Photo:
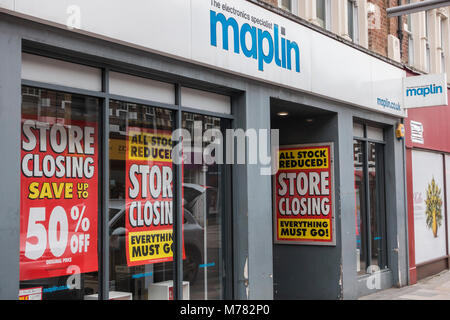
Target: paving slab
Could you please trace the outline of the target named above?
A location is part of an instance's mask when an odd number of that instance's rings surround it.
[[[420,280],[416,284],[399,288],[392,288],[376,292],[376,293],[359,298],[359,300],[450,300],[450,270],[446,270],[436,275]]]

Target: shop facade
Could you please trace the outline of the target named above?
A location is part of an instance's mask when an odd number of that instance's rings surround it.
[[[4,299],[108,299],[260,299],[353,299],[378,289],[407,285],[408,269],[403,142],[395,137],[396,126],[404,116],[400,104],[401,87],[396,84],[406,74],[399,66],[316,29],[299,19],[273,12],[256,1],[213,2],[189,1],[166,1],[140,8],[110,5],[106,21],[96,21],[98,6],[80,0],[81,24],[74,29],[66,25],[74,13],[61,3],[46,10],[7,0],[0,5],[1,44],[0,91],[3,160],[0,199],[3,206],[0,237],[0,297]],[[331,188],[333,241],[320,245],[313,243],[293,245],[274,241],[274,191],[277,187],[268,163],[262,161],[250,162],[254,149],[245,149],[246,163],[238,162],[239,144],[224,149],[223,158],[232,161],[208,162],[205,154],[217,159],[220,148],[211,151],[208,146],[228,145],[241,132],[256,132],[269,149],[270,129],[278,129],[279,146],[332,145],[328,158],[331,162],[327,183]],[[180,130],[190,138],[178,150],[175,138]]]

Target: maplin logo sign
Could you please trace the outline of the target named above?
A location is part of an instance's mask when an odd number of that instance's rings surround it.
[[[220,23],[222,27],[222,49],[228,51],[229,49],[229,29],[231,28],[233,36],[233,46],[234,53],[239,54],[242,52],[247,58],[251,58],[258,61],[258,71],[264,71],[264,64],[270,64],[275,63],[275,65],[283,69],[292,70],[292,53],[294,53],[295,72],[300,73],[300,50],[298,45],[295,41],[291,41],[285,38],[285,29],[281,27],[281,36],[278,24],[273,24],[273,34],[266,30],[263,30],[245,23],[240,26],[236,19],[231,17],[227,18],[221,13],[210,10],[210,42],[211,46],[217,47],[217,27]],[[251,39],[251,46],[249,49],[246,42],[247,33]]]
[[[441,74],[431,74],[416,76],[408,76],[403,78],[403,95],[404,107],[405,109],[422,107],[443,106],[448,105],[448,100],[447,77],[446,72]]]
[[[430,94],[432,95],[437,94],[442,94],[443,90],[442,86],[437,86],[434,84],[429,84],[431,85],[427,85],[418,87],[410,87],[406,89],[406,95],[407,97],[414,96],[421,96],[425,97]]]

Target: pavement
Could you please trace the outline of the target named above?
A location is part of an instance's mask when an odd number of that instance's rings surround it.
[[[450,270],[446,270],[438,274],[421,280],[416,283],[417,284],[407,286],[400,288],[392,288],[380,291],[370,295],[359,298],[359,300],[450,300]]]

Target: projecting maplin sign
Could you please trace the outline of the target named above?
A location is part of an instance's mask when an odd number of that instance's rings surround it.
[[[447,88],[447,77],[445,73],[441,74],[433,74],[418,76],[407,77],[403,79],[404,109],[412,108],[438,106],[444,106],[448,105]]]

